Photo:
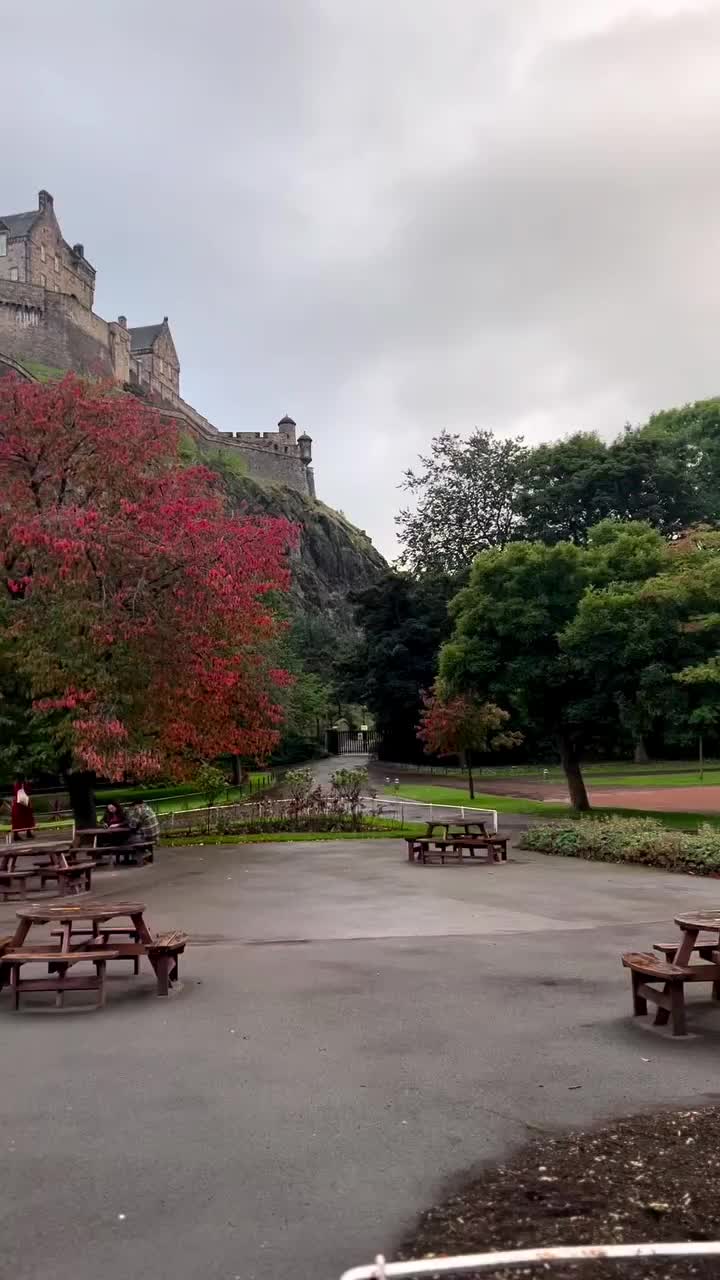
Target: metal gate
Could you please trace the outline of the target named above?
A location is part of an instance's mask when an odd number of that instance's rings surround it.
[[[325,743],[327,751],[333,755],[368,754],[376,751],[380,741],[380,736],[375,730],[343,730],[327,729],[325,736]]]

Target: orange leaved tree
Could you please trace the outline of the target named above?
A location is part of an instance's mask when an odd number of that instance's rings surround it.
[[[480,702],[467,695],[450,696],[437,683],[433,692],[423,694],[423,709],[417,734],[427,753],[441,756],[458,755],[467,770],[470,798],[475,796],[472,766],[472,753],[513,747],[522,741],[522,734],[504,729],[510,714],[491,702]]]

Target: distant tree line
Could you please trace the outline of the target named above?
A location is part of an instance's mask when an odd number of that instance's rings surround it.
[[[443,432],[404,483],[414,505],[398,514],[402,567],[354,599],[361,637],[339,663],[338,682],[348,696],[368,704],[384,737],[386,759],[416,759],[424,696],[433,689],[444,743],[450,742],[448,706],[464,707],[458,726],[494,707],[509,712],[508,735],[522,735],[525,758],[561,757],[574,806],[588,807],[581,766],[588,753],[604,756],[687,753],[702,734],[717,747],[720,701],[720,398],[656,414],[642,428],[627,428],[609,444],[586,432],[534,448],[478,430],[466,440]]]

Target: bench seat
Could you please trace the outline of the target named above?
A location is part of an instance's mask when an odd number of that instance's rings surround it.
[[[107,960],[116,958],[116,952],[104,949],[95,951],[61,952],[57,949],[37,950],[28,948],[15,951],[6,951],[0,959],[0,969],[10,970],[10,987],[13,994],[14,1009],[18,1011],[21,993],[36,992],[55,992],[57,1008],[63,1006],[65,992],[72,990],[92,990],[97,992],[97,1007],[102,1007],[105,1000],[105,973]],[[21,967],[27,963],[48,965],[48,974],[39,978],[23,978],[20,973]],[[95,974],[68,975],[67,969],[84,960],[93,963]]]

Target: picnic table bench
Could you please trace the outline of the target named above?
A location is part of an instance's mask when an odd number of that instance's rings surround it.
[[[152,842],[141,836],[131,827],[126,825],[110,826],[102,826],[75,829],[75,838],[80,847],[91,848],[100,857],[107,857],[118,865],[122,862],[144,865],[145,861],[152,861],[154,855]]]
[[[455,861],[463,861],[463,850],[469,855],[464,861],[483,863],[490,863],[507,860],[507,837],[492,835],[478,836],[449,834],[445,837],[423,836],[405,836],[409,862],[417,861],[424,863],[437,860],[435,855],[440,855],[440,860],[444,861],[446,857]],[[484,851],[487,857],[478,859],[477,854]]]
[[[622,955],[622,965],[630,971],[634,1016],[646,1015],[648,1000],[656,1006],[655,1025],[666,1025],[670,1019],[674,1037],[687,1034],[687,1021],[684,989],[687,983],[708,982],[712,984],[714,999],[720,1000],[720,952],[717,941],[697,941],[701,932],[710,932],[720,939],[720,913],[712,911],[698,911],[680,915],[674,919],[682,934],[676,943],[654,943],[654,952],[629,952]],[[703,963],[690,963],[694,954],[698,954]]]
[[[479,865],[507,860],[507,839],[503,837],[478,837],[457,835],[445,838],[435,837],[406,837],[409,862],[415,861],[424,863],[439,861],[443,863],[447,861],[476,863]],[[485,857],[477,857],[482,853]]]
[[[116,958],[116,953],[108,948],[80,953],[62,953],[60,947],[49,950],[24,949],[17,951],[11,950],[3,953],[0,964],[8,969],[14,1009],[18,1011],[21,993],[54,991],[56,1007],[63,1007],[65,992],[72,990],[94,990],[98,992],[97,1007],[102,1007],[105,1000],[105,974],[107,961]],[[48,976],[37,978],[23,978],[20,973],[22,966],[28,964],[48,964]],[[95,969],[95,973],[68,976],[67,970],[81,961],[91,962]]]
[[[152,935],[144,918],[144,904],[136,902],[116,902],[88,901],[84,899],[29,903],[17,910],[18,926],[12,938],[0,939],[0,990],[9,980],[12,987],[19,981],[21,990],[65,992],[70,989],[104,989],[104,964],[101,972],[97,968],[98,962],[132,959],[134,972],[138,973],[140,957],[146,956],[156,976],[158,995],[167,996],[178,979],[179,956],[184,952],[188,939],[186,934],[178,930]],[[31,929],[46,924],[54,926],[50,937],[59,937],[59,945],[54,946],[44,940],[36,947],[24,945]],[[47,977],[26,980],[37,985],[23,985],[27,981],[19,976],[19,967],[25,963],[46,963],[48,968]],[[96,969],[95,975],[89,975],[92,986],[82,985],[88,974],[67,976],[67,967],[88,960]],[[129,924],[108,924],[124,917],[129,918]]]
[[[61,896],[75,892],[90,892],[92,883],[92,872],[96,866],[96,861],[87,859],[80,861],[74,861],[65,866],[51,865],[35,869],[39,875],[42,889],[49,880],[56,880],[58,885],[58,891]]]

